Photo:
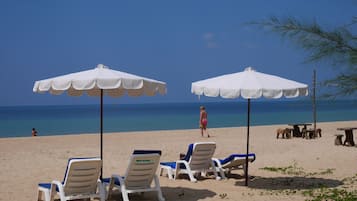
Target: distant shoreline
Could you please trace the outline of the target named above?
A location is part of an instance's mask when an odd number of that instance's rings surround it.
[[[198,102],[194,103],[182,103],[148,104],[114,105],[104,105],[103,124],[105,133],[118,132],[128,132],[161,130],[194,129],[198,128],[199,110],[199,105],[205,105],[208,112],[209,120],[208,127],[213,128],[234,127],[245,126],[247,121],[247,107],[246,102],[217,102],[203,103]],[[24,137],[31,136],[31,129],[36,128],[39,136],[48,135],[66,135],[74,133],[82,134],[85,133],[98,133],[100,126],[100,110],[99,105],[68,105],[64,106],[44,106],[12,107],[0,108],[0,138],[7,137]],[[294,122],[313,122],[311,101],[279,101],[251,102],[251,125],[265,125],[288,124]],[[357,120],[357,101],[337,101],[333,102],[322,102],[317,105],[317,122],[346,121]]]
[[[142,134],[154,132],[167,132],[178,131],[182,132],[189,131],[189,132],[194,131],[199,131],[199,128],[189,128],[187,129],[178,129],[156,130],[148,130],[134,131],[130,131],[104,132],[103,135],[119,135],[136,134],[140,133]],[[74,133],[63,134],[53,135],[39,135],[35,137],[31,136],[32,135],[27,136],[15,137],[0,137],[0,141],[2,139],[20,139],[35,138],[48,137],[75,136],[94,135],[98,135],[100,134],[99,130],[98,132]],[[351,120],[349,121],[333,121],[321,122],[317,122],[317,128],[319,128],[319,124],[332,124],[337,123],[335,124],[341,123],[346,124],[350,123],[352,128],[357,126],[357,120]],[[290,127],[289,125],[285,124],[268,124],[266,125],[251,125],[251,129],[253,127],[262,127],[267,126],[272,127],[276,126],[277,128],[284,127]],[[208,128],[209,130],[222,129],[244,129],[247,127],[245,126],[238,126],[234,127],[218,127]],[[313,122],[302,122],[305,123],[309,123],[313,124]],[[301,122],[296,122],[299,123],[303,123]],[[314,125],[310,126],[311,127]]]

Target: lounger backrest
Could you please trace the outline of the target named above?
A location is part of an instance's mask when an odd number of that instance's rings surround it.
[[[225,164],[229,162],[231,162],[237,160],[241,160],[245,161],[246,157],[246,154],[231,154],[230,156],[224,159],[220,160],[221,164]],[[248,153],[248,160],[252,162],[256,159],[256,155],[254,153],[250,153],[249,155]]]
[[[223,168],[229,168],[238,167],[246,164],[246,154],[233,154],[226,158],[227,159],[220,160],[221,163]],[[248,160],[249,162],[253,162],[256,158],[256,155],[254,153],[250,153],[249,155],[248,153]]]
[[[64,182],[64,191],[66,196],[82,194],[91,194],[97,192],[97,182],[99,178],[102,162],[100,158],[89,158],[85,159],[71,159],[68,164],[65,176]]]
[[[198,143],[194,143],[191,157],[189,161],[189,163],[191,170],[201,170],[208,169],[211,165],[212,158],[216,148],[216,144],[213,142],[200,142]]]
[[[138,189],[144,189],[150,187],[159,164],[161,153],[161,151],[151,150],[136,150],[131,157],[130,160],[128,168],[126,172],[125,179],[126,188],[131,190]]]

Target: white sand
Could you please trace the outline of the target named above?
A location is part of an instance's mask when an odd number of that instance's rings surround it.
[[[244,187],[243,171],[239,170],[233,172],[232,176],[226,180],[217,181],[211,178],[199,180],[196,184],[184,178],[171,180],[161,175],[160,180],[164,196],[168,200],[203,200],[207,201],[216,200],[257,200],[261,201],[272,200],[303,200],[308,199],[300,192],[311,189],[317,189],[319,184],[334,188],[340,188],[344,187],[348,190],[357,189],[357,183],[343,182],[344,178],[356,176],[357,170],[357,147],[338,146],[334,145],[335,134],[344,132],[335,130],[339,127],[357,127],[357,121],[318,123],[318,127],[322,129],[322,138],[306,140],[301,138],[285,139],[276,139],[275,130],[280,127],[287,127],[287,125],[259,126],[251,127],[250,144],[250,151],[257,155],[257,160],[249,165],[249,175],[254,177],[249,183],[249,187]],[[49,182],[55,179],[62,180],[68,158],[73,157],[80,157],[99,156],[99,134],[84,134],[82,135],[54,136],[46,136],[19,138],[6,138],[0,139],[0,201],[11,200],[23,201],[37,199],[37,183],[42,182]],[[188,144],[203,141],[212,141],[217,143],[217,147],[214,157],[223,158],[233,153],[245,153],[246,147],[246,128],[241,126],[236,128],[222,128],[208,129],[212,138],[202,138],[198,129],[190,130],[136,132],[104,135],[104,176],[108,178],[112,173],[119,174],[124,174],[130,155],[134,149],[160,149],[163,153],[160,161],[172,161],[178,159],[179,152],[186,152]],[[286,167],[294,164],[298,167],[303,168],[304,173],[316,173],[310,176],[302,175],[289,175],[260,169],[266,167]],[[132,195],[130,200],[156,200],[156,194],[147,193],[143,195]],[[335,169],[329,174],[320,174],[329,169]],[[119,194],[116,199],[122,200]],[[223,199],[221,194],[227,194]]]

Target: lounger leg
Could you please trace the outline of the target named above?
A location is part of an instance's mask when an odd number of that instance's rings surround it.
[[[219,168],[220,176],[221,174],[222,179],[227,179],[227,176],[226,178],[225,173],[223,169],[224,168]]]
[[[215,158],[211,159],[213,160],[213,165],[215,166],[211,166],[216,170],[217,173],[218,171],[222,179],[227,179],[227,177],[225,175],[225,171],[222,166],[219,160]]]
[[[166,170],[168,171],[167,172],[169,179],[175,179],[174,176],[174,174],[171,168]]]
[[[164,175],[163,174],[164,169],[166,169],[167,173],[169,179],[174,179],[174,174],[171,168],[169,167],[160,167],[160,176]]]
[[[156,175],[154,176],[155,188],[157,191],[159,201],[165,201],[165,198],[163,197],[159,181],[159,179]]]
[[[113,176],[110,180],[109,186],[108,187],[107,198],[108,200],[111,199],[112,193],[114,187],[114,183],[115,179]]]
[[[207,177],[207,171],[202,171],[201,173],[201,177]]]
[[[38,190],[38,201],[41,201],[42,195],[42,191]]]
[[[100,199],[100,201],[105,201],[106,200],[106,196],[105,187],[104,182],[103,184],[100,180],[98,183],[99,187]]]
[[[218,176],[216,168],[213,159],[211,162],[211,166],[213,170],[214,175],[216,179],[216,180],[220,180],[222,178]],[[224,177],[223,175],[222,177]]]
[[[187,163],[181,163],[184,165],[185,165],[186,170],[185,173],[188,174],[189,177],[191,182],[197,182],[197,179],[195,179],[191,170],[188,164],[187,166]],[[175,171],[175,175],[174,179],[176,179],[178,177],[180,170],[180,164],[178,163],[177,163]]]
[[[56,191],[56,186],[55,184],[51,184],[51,188],[49,196],[49,201],[53,201],[55,200],[54,198],[57,192]],[[61,201],[65,201],[65,199],[63,191],[62,192],[60,188],[60,199]]]
[[[123,201],[129,201],[128,194],[128,193],[125,188],[125,186],[121,186],[122,195]]]
[[[178,178],[179,173],[179,169],[180,168],[176,167],[174,176],[174,180],[176,180],[176,178]]]
[[[246,177],[247,172],[246,169],[247,171],[246,166],[246,164],[243,164],[244,177],[245,175]]]
[[[187,169],[187,173],[189,177],[191,182],[197,182],[197,180],[193,175],[191,170],[190,167],[186,167]]]
[[[196,180],[191,172],[188,172],[189,177],[191,182],[197,182],[197,178]]]
[[[163,172],[163,168],[161,166],[160,169],[160,174],[158,175],[162,176]]]
[[[42,195],[44,195],[44,201],[49,201],[50,199],[50,191],[46,189],[47,190],[42,189],[44,190],[41,189],[41,191],[39,188],[38,193],[38,201],[41,201],[42,199]]]
[[[50,201],[50,192],[48,191],[46,192],[45,192],[44,196],[45,194],[45,201]]]

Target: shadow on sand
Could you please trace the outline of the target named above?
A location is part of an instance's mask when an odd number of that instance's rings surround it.
[[[162,185],[161,189],[165,200],[172,201],[195,201],[213,197],[217,194],[216,193],[207,189],[194,189],[182,187],[163,187]],[[129,194],[129,197],[130,201],[147,201],[158,200],[156,192],[147,192],[142,194],[138,193],[134,194]],[[118,200],[122,201],[122,196],[120,192],[116,190],[113,194],[112,199],[109,200],[111,201]]]
[[[317,189],[323,187],[331,188],[343,185],[343,182],[338,180],[321,178],[309,177],[294,176],[288,177],[262,177],[256,176],[258,177],[251,177],[248,183],[248,187],[250,188],[270,190],[298,190]],[[243,180],[237,181],[235,185],[240,186],[245,186],[245,179],[241,179]]]

